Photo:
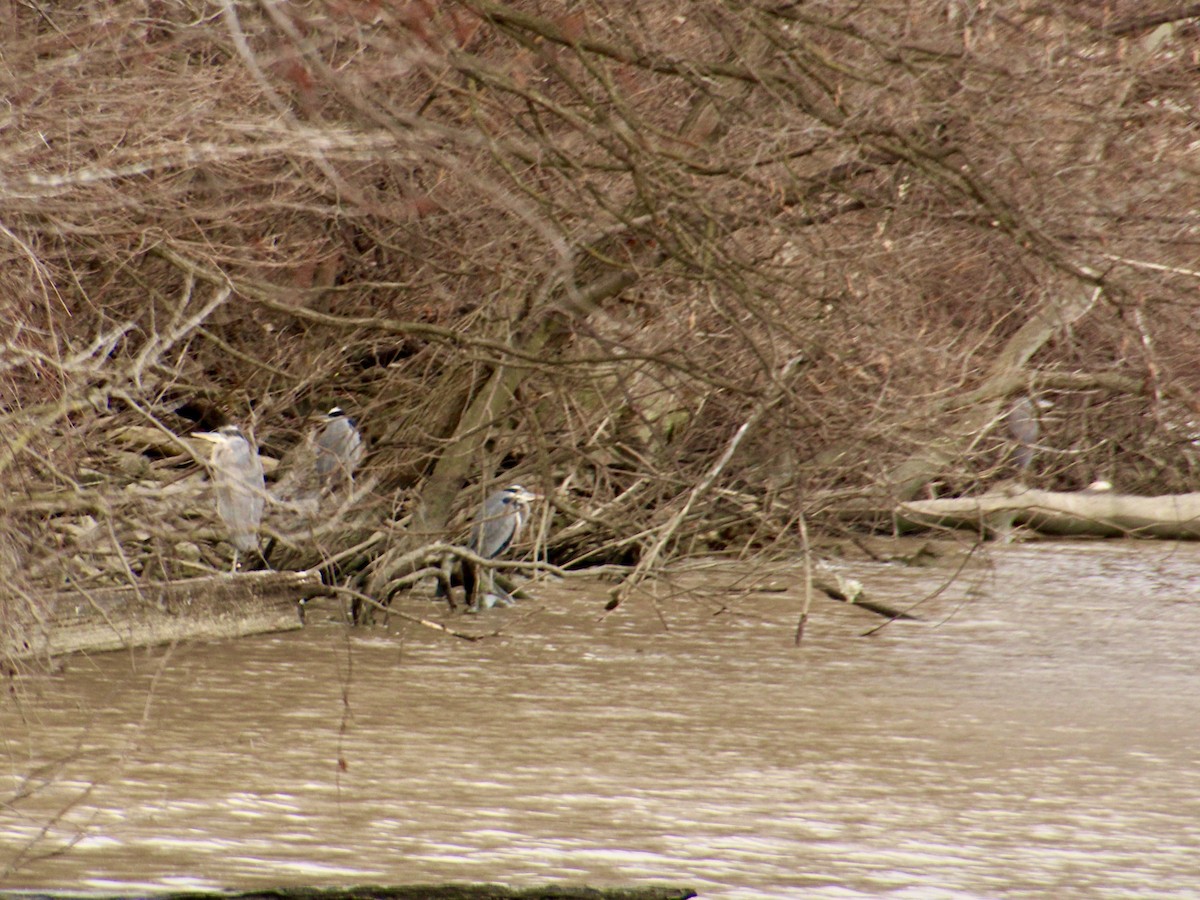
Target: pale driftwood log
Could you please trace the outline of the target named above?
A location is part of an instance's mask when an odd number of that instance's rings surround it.
[[[1200,539],[1200,493],[1146,497],[1103,492],[1054,492],[1016,487],[973,497],[908,502],[898,506],[896,514],[901,526],[971,528],[992,536],[1007,536],[1014,527],[1021,527],[1043,534],[1061,536],[1120,536],[1189,539]]]
[[[251,572],[133,586],[107,587],[28,596],[18,607],[17,621],[6,632],[0,648],[0,659],[47,657],[82,651],[96,652],[155,645],[184,640],[218,639],[301,628],[299,600],[328,592],[317,572]]]

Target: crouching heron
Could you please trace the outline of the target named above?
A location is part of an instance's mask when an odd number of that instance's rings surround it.
[[[262,462],[258,453],[236,425],[225,425],[213,432],[203,432],[193,435],[213,444],[209,465],[211,478],[215,488],[217,513],[225,527],[229,541],[234,547],[233,568],[236,572],[240,553],[254,553],[258,547],[258,533],[263,513],[266,492]]]
[[[504,553],[518,536],[530,513],[530,503],[540,497],[518,484],[512,484],[489,495],[481,507],[470,535],[467,547],[482,558],[493,559]],[[468,611],[490,608],[498,602],[507,606],[515,601],[505,592],[496,593],[494,571],[489,568],[483,572],[484,594],[479,598],[480,575],[476,563],[463,559],[463,583]]]

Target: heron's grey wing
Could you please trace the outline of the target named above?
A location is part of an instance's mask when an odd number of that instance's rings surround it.
[[[483,524],[478,552],[483,556],[490,558],[496,557],[508,549],[512,542],[516,529],[516,522],[515,517],[507,513],[499,517],[489,520]]]
[[[1010,435],[1017,443],[1014,453],[1015,464],[1022,470],[1026,469],[1031,465],[1034,454],[1033,446],[1039,438],[1040,428],[1036,410],[1030,398],[1022,397],[1014,403],[1005,415],[1005,423]]]
[[[507,502],[507,495],[503,490],[492,494],[485,500],[471,534],[469,545],[475,552],[484,557],[492,558],[506,550],[513,538],[517,523]]]
[[[1026,444],[1022,443],[1017,446],[1013,452],[1013,458],[1015,466],[1023,471],[1027,469],[1031,466],[1034,456],[1034,448]]]
[[[318,436],[316,443],[316,471],[323,485],[333,487],[340,481],[349,480],[362,458],[364,451],[361,437],[353,423],[344,417],[339,417],[327,423]]]
[[[348,435],[347,442],[348,446],[345,455],[348,470],[352,475],[362,461],[366,450],[361,434],[352,422],[347,422]]]
[[[318,433],[315,441],[316,457],[316,470],[323,483],[336,471],[340,463],[338,453],[340,435],[336,430],[345,423],[340,419],[336,419],[325,424]]]
[[[214,454],[214,474],[218,514],[228,529],[230,542],[240,551],[253,551],[258,545],[257,534],[262,517],[265,499],[265,480],[260,456],[243,440],[235,440],[220,446]]]
[[[262,519],[266,497],[265,475],[262,460],[256,449],[248,446],[248,464],[245,469],[245,485],[251,499],[249,507],[254,528],[257,531]]]
[[[1016,402],[1005,415],[1005,422],[1011,436],[1019,442],[1031,444],[1036,443],[1039,435],[1040,428],[1037,415],[1031,400],[1027,397],[1023,397]]]

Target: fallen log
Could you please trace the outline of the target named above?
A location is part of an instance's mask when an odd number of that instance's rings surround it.
[[[1145,537],[1172,539],[1200,539],[1200,492],[1150,497],[1118,494],[1107,491],[1054,492],[1011,486],[979,496],[906,502],[897,506],[896,517],[900,529],[969,528],[991,537],[1006,537],[1017,527],[1052,536]]]
[[[16,612],[0,633],[0,657],[14,660],[84,651],[97,652],[191,640],[218,639],[301,628],[299,601],[328,592],[318,572],[248,572],[174,581],[23,595],[20,602],[8,606]]]

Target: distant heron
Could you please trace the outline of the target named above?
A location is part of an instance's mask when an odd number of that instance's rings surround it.
[[[517,484],[512,484],[489,495],[481,507],[468,542],[468,548],[481,557],[493,560],[506,550],[518,536],[530,512],[529,504],[540,497]],[[463,582],[468,611],[477,611],[481,608],[490,608],[498,602],[508,607],[514,601],[506,592],[496,593],[493,570],[487,569],[484,574],[485,591],[482,598],[478,598],[479,578],[476,565],[468,560],[463,560]]]
[[[321,489],[325,491],[331,491],[344,484],[351,484],[353,474],[365,454],[365,448],[355,422],[339,406],[334,406],[322,419],[322,426],[315,438],[315,467]]]
[[[1011,438],[1017,443],[1013,453],[1014,461],[1021,475],[1027,471],[1033,461],[1034,449],[1040,434],[1040,428],[1037,411],[1033,400],[1027,396],[1021,396],[1004,415],[1004,422]]]
[[[233,570],[237,570],[239,553],[254,553],[258,547],[258,533],[263,513],[266,492],[262,462],[258,453],[236,425],[225,425],[213,432],[203,432],[193,435],[214,444],[209,464],[216,495],[217,512],[227,531],[228,538],[234,549]]]

